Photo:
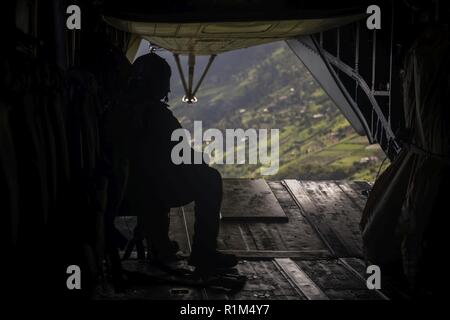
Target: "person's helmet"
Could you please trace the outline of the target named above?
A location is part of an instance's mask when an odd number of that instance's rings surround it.
[[[135,90],[142,91],[139,94],[143,96],[150,96],[159,100],[166,98],[170,90],[170,86],[171,68],[165,59],[152,52],[148,54],[138,57],[133,64],[130,81],[130,85],[135,92]]]

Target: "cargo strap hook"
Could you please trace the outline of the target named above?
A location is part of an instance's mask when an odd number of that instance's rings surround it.
[[[191,104],[196,102],[199,100],[195,96],[208,71],[216,56],[216,54],[210,55],[208,62],[197,84],[193,90],[194,76],[196,56],[189,52],[188,59],[188,80],[186,81],[179,57],[179,54],[174,54],[174,56],[180,76],[183,86],[185,93],[181,101]]]

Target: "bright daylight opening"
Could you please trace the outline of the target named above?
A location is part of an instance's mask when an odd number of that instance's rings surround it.
[[[194,138],[194,121],[202,121],[203,132],[209,128],[217,128],[225,134],[225,130],[233,128],[250,129],[279,129],[279,167],[277,172],[272,175],[261,175],[261,163],[253,164],[249,163],[249,144],[246,140],[246,163],[222,164],[212,164],[220,171],[224,178],[262,178],[280,180],[289,178],[307,180],[360,180],[372,182],[380,172],[388,166],[389,161],[378,144],[370,144],[365,136],[358,135],[344,116],[283,40],[274,43],[223,53],[216,58],[197,93],[198,103],[190,105],[182,102],[184,91],[174,58],[170,52],[161,49],[156,52],[166,59],[172,69],[171,91],[169,103],[174,114]],[[207,56],[198,56],[194,77],[194,81],[198,80],[209,59]],[[149,43],[143,39],[138,55],[149,51]],[[181,56],[182,65],[187,66],[187,56]]]

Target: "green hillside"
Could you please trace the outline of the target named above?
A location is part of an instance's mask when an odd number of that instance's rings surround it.
[[[243,128],[276,128],[280,130],[280,164],[278,173],[273,176],[263,176],[270,179],[297,178],[314,180],[337,179],[374,180],[381,163],[385,156],[377,145],[369,145],[367,139],[356,134],[348,122],[284,42],[276,43],[219,55],[198,93],[199,103],[189,106],[180,101],[182,96],[181,83],[172,57],[166,57],[173,70],[172,92],[170,102],[174,113],[186,128],[191,129],[195,120],[202,120],[204,129],[211,128],[225,129]],[[225,177],[260,177],[259,165],[239,164],[241,165],[215,165]],[[203,57],[198,64],[196,77],[206,61]]]

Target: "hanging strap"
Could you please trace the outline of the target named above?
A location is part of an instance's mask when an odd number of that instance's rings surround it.
[[[183,97],[182,101],[190,104],[198,102],[198,100],[195,96],[197,92],[216,56],[216,54],[210,55],[208,62],[197,84],[193,90],[194,77],[195,65],[195,60],[196,56],[194,54],[190,53],[188,57],[188,81],[186,81],[181,65],[179,54],[174,54],[174,56],[180,76],[183,86],[185,92],[185,96]]]

